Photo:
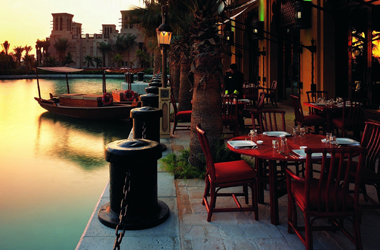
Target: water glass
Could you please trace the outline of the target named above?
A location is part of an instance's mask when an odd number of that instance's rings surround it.
[[[278,149],[279,147],[279,141],[277,140],[272,140],[272,145],[273,149]]]
[[[331,137],[332,137],[332,133],[326,133],[325,143],[330,143]]]
[[[247,135],[250,137],[251,141],[256,141],[257,137],[257,130],[256,129],[254,130],[250,130],[250,133]]]
[[[299,132],[300,136],[303,137],[306,133],[306,128],[304,127],[300,127]]]
[[[296,127],[293,127],[293,136],[299,136],[300,131],[298,126],[294,126]]]

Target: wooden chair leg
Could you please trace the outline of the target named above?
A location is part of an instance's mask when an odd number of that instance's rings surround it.
[[[208,222],[212,221],[211,220],[212,213],[215,206],[216,201],[216,197],[215,188],[213,185],[210,185],[211,190],[210,195],[210,201],[208,214],[207,219]]]
[[[312,250],[313,248],[312,230],[310,220],[304,212],[305,224],[305,242],[306,250]]]
[[[209,195],[210,184],[206,176],[205,183],[205,188],[203,197],[207,200],[207,196]],[[204,199],[202,202],[202,205],[205,205]]]

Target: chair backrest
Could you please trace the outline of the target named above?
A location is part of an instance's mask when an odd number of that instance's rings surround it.
[[[380,123],[367,121],[366,123],[365,121],[365,126],[361,142],[361,145],[367,149],[367,156],[365,160],[365,165],[366,167],[371,169],[377,173],[379,174],[380,160]]]
[[[319,99],[317,98],[325,98],[323,99],[328,100],[328,91],[307,91],[306,94],[307,94],[308,102],[315,102]]]
[[[286,130],[285,123],[285,111],[281,110],[257,110],[259,111],[254,111],[256,112],[258,116],[260,129],[261,133],[267,131],[284,131]]]
[[[302,124],[304,120],[304,117],[302,108],[301,104],[300,99],[299,97],[294,95],[290,95],[292,101],[292,105],[294,109],[295,119],[295,120],[298,124]]]
[[[275,79],[273,82],[272,80],[271,86],[269,90],[272,94],[274,94],[277,88],[277,82]]]
[[[211,151],[205,131],[201,129],[201,125],[199,123],[196,127],[196,129],[198,137],[200,144],[205,156],[206,160],[206,175],[209,175],[212,181],[216,180],[215,179],[215,169],[214,162],[212,156]]]
[[[306,154],[305,173],[305,185],[304,189],[306,210],[312,207],[312,202],[317,211],[322,212],[343,212],[347,211],[353,207],[358,209],[359,205],[359,194],[361,175],[361,171],[364,164],[366,149],[361,147],[344,147],[340,148],[309,148],[305,149]],[[319,176],[313,176],[313,165],[316,161],[310,156],[314,153],[322,153],[321,170]],[[354,183],[354,198],[348,198],[350,192],[349,187],[350,183]],[[311,190],[310,183],[316,180],[318,181],[317,189]],[[353,166],[353,157],[355,157],[359,154],[359,161],[355,165],[355,169],[349,166]]]
[[[259,93],[258,98],[257,104],[256,106],[257,110],[259,110],[263,109],[264,105],[265,95],[266,93],[263,91]]]
[[[344,101],[343,108],[342,116],[342,120],[345,126],[345,127],[353,129],[359,129],[359,125],[363,124],[362,116],[362,112],[361,108],[362,104],[360,102],[348,101]]]
[[[227,124],[233,123],[238,121],[238,100],[236,96],[234,95],[227,95],[223,97],[222,102],[222,108],[223,122],[224,124],[228,123]]]

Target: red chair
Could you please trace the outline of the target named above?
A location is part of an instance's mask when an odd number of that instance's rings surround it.
[[[310,127],[314,126],[315,128],[315,132],[318,133],[319,131],[319,126],[322,126],[323,130],[324,133],[326,125],[325,127],[326,119],[322,117],[314,114],[304,115],[303,112],[301,104],[300,99],[298,96],[290,95],[292,101],[292,105],[294,109],[295,117],[295,124],[297,125]]]
[[[363,114],[361,110],[361,108],[362,104],[358,102],[348,101],[349,102],[344,101],[342,115],[342,117],[332,119],[332,123],[338,133],[338,129],[342,130],[342,136],[344,137],[346,136],[346,132],[351,131],[353,131],[354,135],[355,138],[359,138],[360,131],[361,131],[364,126]]]
[[[171,93],[171,97],[170,95],[172,105],[174,110],[174,123],[172,133],[173,135],[177,127],[186,127],[187,130],[190,129],[190,125],[178,125],[178,122],[181,121],[189,121],[191,120],[192,110],[178,111],[177,108],[176,101],[174,97],[172,90]]]
[[[285,120],[285,111],[281,110],[259,110],[253,112],[258,118],[259,123],[261,132],[272,131],[286,131]],[[276,164],[277,168],[277,176],[278,188],[277,192],[279,197],[287,193],[286,186],[286,179],[285,168],[291,166],[295,166],[295,170],[297,175],[301,172],[303,172],[303,164],[296,162],[290,162],[280,162]],[[264,161],[260,162],[256,161],[256,171],[259,187],[259,202],[263,202],[262,190],[264,186],[269,184],[269,174],[268,163]],[[301,169],[299,168],[301,164]]]
[[[311,103],[316,103],[319,98],[324,98],[327,102],[328,98],[328,91],[307,91],[306,93],[308,98],[308,102]],[[325,115],[324,113],[310,107],[309,108],[309,114],[316,114],[321,115],[325,117]]]
[[[265,97],[268,104],[268,99],[270,99],[273,106],[274,104],[277,108],[276,94],[277,86],[277,81],[272,81],[270,88],[259,87],[260,89],[264,89],[265,91]]]
[[[359,206],[359,193],[361,177],[361,172],[364,164],[365,154],[365,149],[360,147],[345,147],[341,148],[322,148],[318,149],[308,148],[306,150],[305,178],[296,175],[290,170],[286,168],[287,176],[288,202],[288,234],[294,231],[304,244],[307,250],[313,249],[312,231],[319,230],[333,230],[340,229],[355,245],[357,249],[362,249],[360,226],[360,218],[361,210]],[[313,171],[312,166],[315,160],[310,156],[314,153],[322,153],[321,167],[321,171],[319,175],[313,175]],[[304,217],[304,226],[300,227],[297,223],[297,211],[296,204],[302,212]],[[359,155],[359,161],[356,165],[355,172],[347,171],[347,167],[350,166],[353,157]],[[346,230],[343,223],[344,218],[352,222],[354,236]],[[331,225],[323,226],[314,226],[313,223],[318,219],[327,219]],[[349,178],[354,178],[354,192],[352,197],[349,188],[350,183]],[[304,236],[300,231],[305,231]]]
[[[198,137],[206,159],[206,166],[205,189],[202,204],[205,205],[208,213],[207,220],[209,223],[213,212],[224,212],[247,211],[254,211],[255,220],[258,220],[258,209],[256,195],[256,178],[255,171],[243,160],[234,161],[228,162],[214,163],[209,145],[205,131],[201,129],[200,125],[197,125],[196,128]],[[217,196],[232,196],[237,206],[233,208],[215,208]],[[252,205],[243,208],[237,198],[237,196],[245,196],[245,203],[248,204],[248,185],[251,189],[252,198]],[[243,186],[243,193],[220,193],[219,191],[225,188],[236,187],[239,186]],[[210,202],[208,202],[208,196],[210,196]]]
[[[365,122],[365,127],[361,142],[361,146],[367,149],[367,155],[365,159],[365,166],[362,171],[361,186],[361,191],[365,200],[366,201],[370,201],[373,205],[365,205],[361,204],[362,208],[375,208],[380,209],[380,161],[380,123],[372,122]],[[376,189],[377,197],[377,201],[368,195],[366,189],[366,185],[373,185]],[[356,162],[353,162],[355,167]]]
[[[228,128],[233,131],[234,136],[238,136],[239,134],[239,125],[240,127],[239,121],[238,104],[238,100],[236,96],[234,95],[227,95],[223,97],[222,104],[222,114],[223,126]]]

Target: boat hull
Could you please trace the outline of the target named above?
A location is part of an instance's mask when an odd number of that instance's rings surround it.
[[[35,99],[39,104],[43,108],[52,113],[65,116],[85,119],[102,120],[111,120],[126,119],[130,119],[130,113],[131,109],[138,107],[139,105],[135,106],[128,104],[114,104],[113,106],[97,107],[82,107],[64,106],[55,104],[53,100],[46,100],[35,97]]]

